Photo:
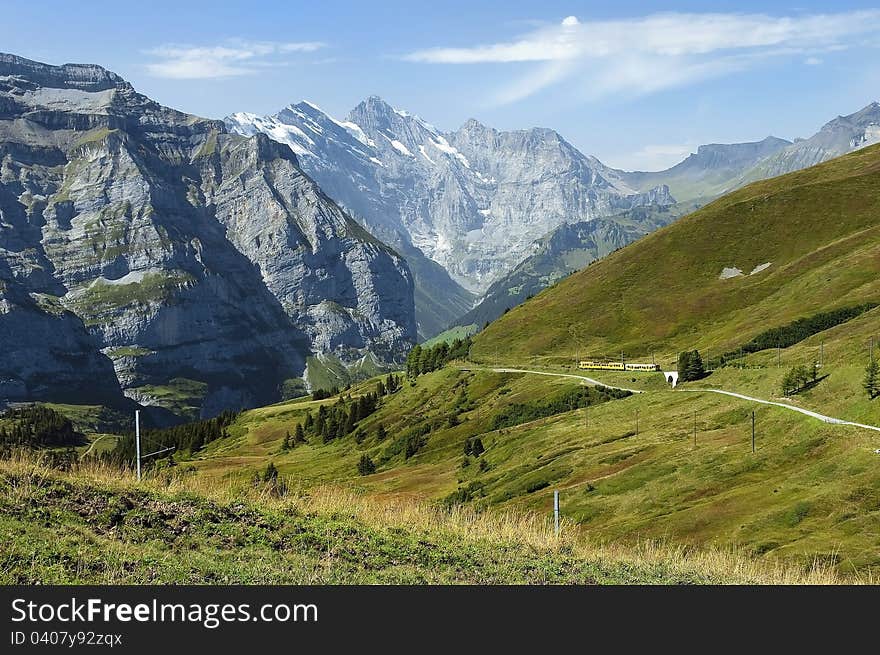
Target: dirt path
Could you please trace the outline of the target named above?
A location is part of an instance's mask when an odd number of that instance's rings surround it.
[[[830,424],[855,426],[875,431],[880,432],[880,427],[853,422],[828,416],[809,410],[785,403],[765,400],[733,392],[715,389],[703,389],[682,389],[681,391],[687,392],[706,393],[715,393],[729,396],[761,404],[776,406],[803,414]]]
[[[797,412],[829,424],[854,426],[874,431],[880,432],[880,427],[845,420],[833,417],[785,403],[778,402],[761,399],[733,392],[716,389],[700,388],[696,389],[681,389],[682,392],[697,393],[714,393],[729,396],[756,403],[775,406],[791,411]],[[593,385],[603,386],[614,389],[619,389],[636,393],[646,393],[643,391],[624,388],[606,384],[592,378],[580,375],[571,374],[555,373],[525,369],[509,368],[490,368],[485,370],[502,373],[528,373],[547,376],[578,379]]]
[[[571,374],[554,373],[524,369],[508,368],[491,368],[486,370],[490,370],[494,372],[505,373],[528,373],[556,377],[571,378],[584,381],[595,386],[603,386],[612,389],[616,389],[630,392],[636,394],[645,392],[643,391],[610,385],[586,376]]]

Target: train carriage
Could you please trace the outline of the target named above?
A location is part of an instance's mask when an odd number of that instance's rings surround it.
[[[579,368],[587,370],[601,370],[624,371],[641,371],[652,372],[661,370],[660,365],[651,363],[621,362],[601,362],[584,360],[579,362]]]

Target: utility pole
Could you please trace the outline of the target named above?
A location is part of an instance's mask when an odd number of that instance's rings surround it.
[[[752,446],[752,452],[755,453],[755,411],[753,410],[751,415],[752,433],[752,438],[751,442]]]
[[[140,425],[139,418],[140,410],[135,410],[136,436],[136,462],[137,480],[141,482],[141,458],[140,435]]]
[[[559,503],[559,491],[555,489],[554,494],[554,526],[555,536],[558,537],[560,530]]]

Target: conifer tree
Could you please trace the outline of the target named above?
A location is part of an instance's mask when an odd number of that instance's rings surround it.
[[[376,468],[374,463],[368,454],[364,453],[361,457],[358,466],[358,471],[359,475],[363,476],[370,475],[375,473]]]
[[[872,357],[871,361],[866,368],[866,372],[863,386],[869,397],[872,400],[880,394],[880,366],[876,360]]]

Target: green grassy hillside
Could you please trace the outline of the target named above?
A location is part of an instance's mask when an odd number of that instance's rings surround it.
[[[153,476],[138,485],[117,470],[88,465],[65,473],[48,469],[32,458],[0,460],[0,530],[6,536],[0,556],[0,584],[178,584],[182,583],[245,584],[383,584],[460,583],[480,584],[567,583],[588,584],[835,583],[843,580],[827,567],[817,566],[807,571],[761,564],[741,553],[722,549],[697,554],[651,542],[628,550],[591,545],[567,529],[556,538],[547,520],[524,515],[481,516],[467,510],[441,511],[422,504],[374,502],[334,488],[282,493],[270,486],[205,485],[188,476]]]
[[[463,362],[420,377],[383,401],[377,412],[359,424],[366,437],[360,444],[351,436],[325,444],[316,439],[283,453],[282,438],[321,403],[334,404],[337,398],[319,402],[302,400],[246,412],[231,429],[232,437],[214,442],[191,462],[201,478],[219,484],[245,480],[272,462],[288,478],[307,488],[339,482],[379,499],[423,499],[442,503],[455,502],[489,510],[512,509],[550,516],[553,490],[560,490],[563,515],[581,532],[597,541],[633,544],[648,536],[703,547],[713,544],[739,545],[753,554],[808,564],[817,558],[837,564],[842,572],[866,571],[880,565],[876,529],[880,522],[879,434],[861,428],[828,424],[787,410],[696,390],[720,388],[788,403],[853,421],[880,425],[880,400],[870,401],[862,391],[864,347],[870,335],[880,333],[880,311],[876,310],[780,352],[757,352],[703,380],[670,390],[660,375],[596,374],[605,383],[631,387],[643,393],[536,418],[510,411],[514,407],[540,407],[580,387],[578,380],[525,373],[500,373]],[[821,340],[824,353],[823,380],[815,387],[789,399],[779,398],[779,387],[787,367],[815,356]],[[424,446],[408,459],[400,452],[399,441],[428,424]],[[378,466],[374,475],[360,476],[356,466],[364,453]],[[465,442],[478,436],[486,450],[477,457],[464,455]],[[756,411],[757,449],[751,453],[751,410]],[[354,396],[372,388],[370,383],[352,389]],[[381,442],[376,432],[380,423],[389,435]]]
[[[880,148],[869,148],[811,169],[747,187],[617,252],[514,309],[475,337],[470,359],[417,378],[381,401],[378,411],[358,423],[362,440],[349,436],[326,443],[316,439],[282,452],[281,440],[321,403],[302,400],[244,413],[230,430],[231,436],[213,443],[189,463],[208,481],[244,480],[272,461],[285,476],[305,486],[342,482],[376,498],[413,498],[490,510],[513,509],[549,514],[553,490],[561,491],[563,514],[591,538],[631,544],[649,535],[701,547],[719,543],[744,547],[757,556],[809,563],[818,557],[848,572],[880,567],[877,528],[880,524],[880,433],[857,427],[830,424],[796,412],[704,391],[715,388],[783,402],[850,421],[880,426],[880,400],[870,400],[861,388],[871,335],[880,335],[880,307],[781,349],[761,350],[730,361],[703,380],[670,389],[661,375],[592,373],[604,383],[646,392],[621,398],[596,396],[589,407],[559,405],[585,384],[577,379],[490,370],[503,367],[572,374],[575,356],[650,357],[671,368],[680,350],[697,348],[709,356],[732,351],[764,331],[833,309],[880,300]],[[780,398],[783,378],[790,367],[819,360],[823,362],[818,383],[790,398]],[[359,476],[358,463],[366,454],[377,468],[374,474]],[[477,456],[464,453],[477,437],[485,450]],[[751,450],[751,411],[757,423],[756,453]],[[351,389],[354,397],[373,389],[371,381]],[[726,278],[721,271],[737,267],[745,274]]]
[[[735,346],[764,329],[834,307],[880,299],[880,147],[871,147],[803,171],[754,184],[728,195],[571,276],[502,317],[477,336],[472,353],[476,359],[560,363],[579,355],[616,356],[622,351],[636,358],[656,351],[670,356],[685,348],[723,349]],[[722,280],[725,269],[739,268],[743,275]],[[767,263],[766,269],[749,274]]]
[[[673,542],[702,560],[698,581],[726,578],[731,569],[710,564],[713,548],[737,548],[751,567],[784,565],[808,572],[819,562],[837,574],[871,580],[880,563],[880,431],[837,424],[778,407],[712,392],[720,389],[880,427],[880,398],[870,399],[862,387],[872,337],[880,336],[880,307],[868,308],[839,324],[819,322],[817,314],[880,300],[880,146],[791,175],[753,185],[726,197],[573,275],[510,312],[475,337],[469,358],[408,380],[334,439],[306,431],[306,441],[285,449],[283,442],[322,407],[353,408],[359,398],[378,389],[378,378],[356,383],[341,395],[318,401],[301,398],[241,413],[222,436],[194,453],[175,452],[175,465],[149,469],[154,496],[138,496],[134,506],[182,502],[162,495],[163,485],[194,485],[203,496],[227,488],[234,498],[248,498],[260,485],[253,482],[272,463],[287,487],[310,496],[330,484],[354,493],[332,507],[362,507],[373,523],[345,522],[339,529],[369,543],[351,557],[390,547],[406,567],[370,563],[365,571],[346,559],[324,577],[301,578],[284,548],[276,549],[271,534],[326,532],[325,514],[303,523],[301,505],[288,506],[260,496],[256,510],[273,529],[260,531],[232,515],[222,528],[251,550],[262,568],[241,562],[234,550],[210,540],[211,528],[195,526],[194,559],[182,556],[170,536],[150,547],[153,559],[171,558],[170,579],[382,581],[629,581],[646,579],[638,553],[645,539]],[[413,513],[402,521],[377,508],[417,505],[437,516],[474,511],[496,526],[508,515],[529,515],[546,527],[554,491],[559,491],[566,536],[590,547],[570,552],[585,560],[559,562],[553,549],[520,558],[519,546],[491,539],[478,545],[458,540],[478,523],[451,528],[440,520],[426,532],[413,531]],[[807,337],[724,361],[704,379],[670,388],[661,374],[589,372],[602,383],[640,393],[615,393],[581,377],[572,364],[576,356],[654,358],[667,369],[681,350],[699,348],[710,361],[735,351],[760,334],[804,317],[820,325]],[[28,556],[47,572],[64,553],[57,543],[38,548],[41,527],[9,500],[3,518],[17,538],[14,564],[0,569],[20,572]],[[788,369],[821,360],[817,382],[790,397],[780,397]],[[75,549],[97,529],[89,518],[68,513],[57,516]],[[613,568],[596,574],[596,554],[610,548],[638,563],[628,576]],[[313,571],[321,557],[315,550],[294,549],[298,571]],[[450,555],[442,563],[428,557],[415,544],[420,540]],[[100,485],[78,478],[68,484],[88,486],[81,494],[107,494]],[[102,532],[101,543],[129,558],[136,556]],[[144,539],[135,520],[125,538]],[[29,488],[8,474],[6,486]],[[730,278],[721,272],[735,267],[745,273]],[[756,429],[755,451],[751,445],[753,411]]]

